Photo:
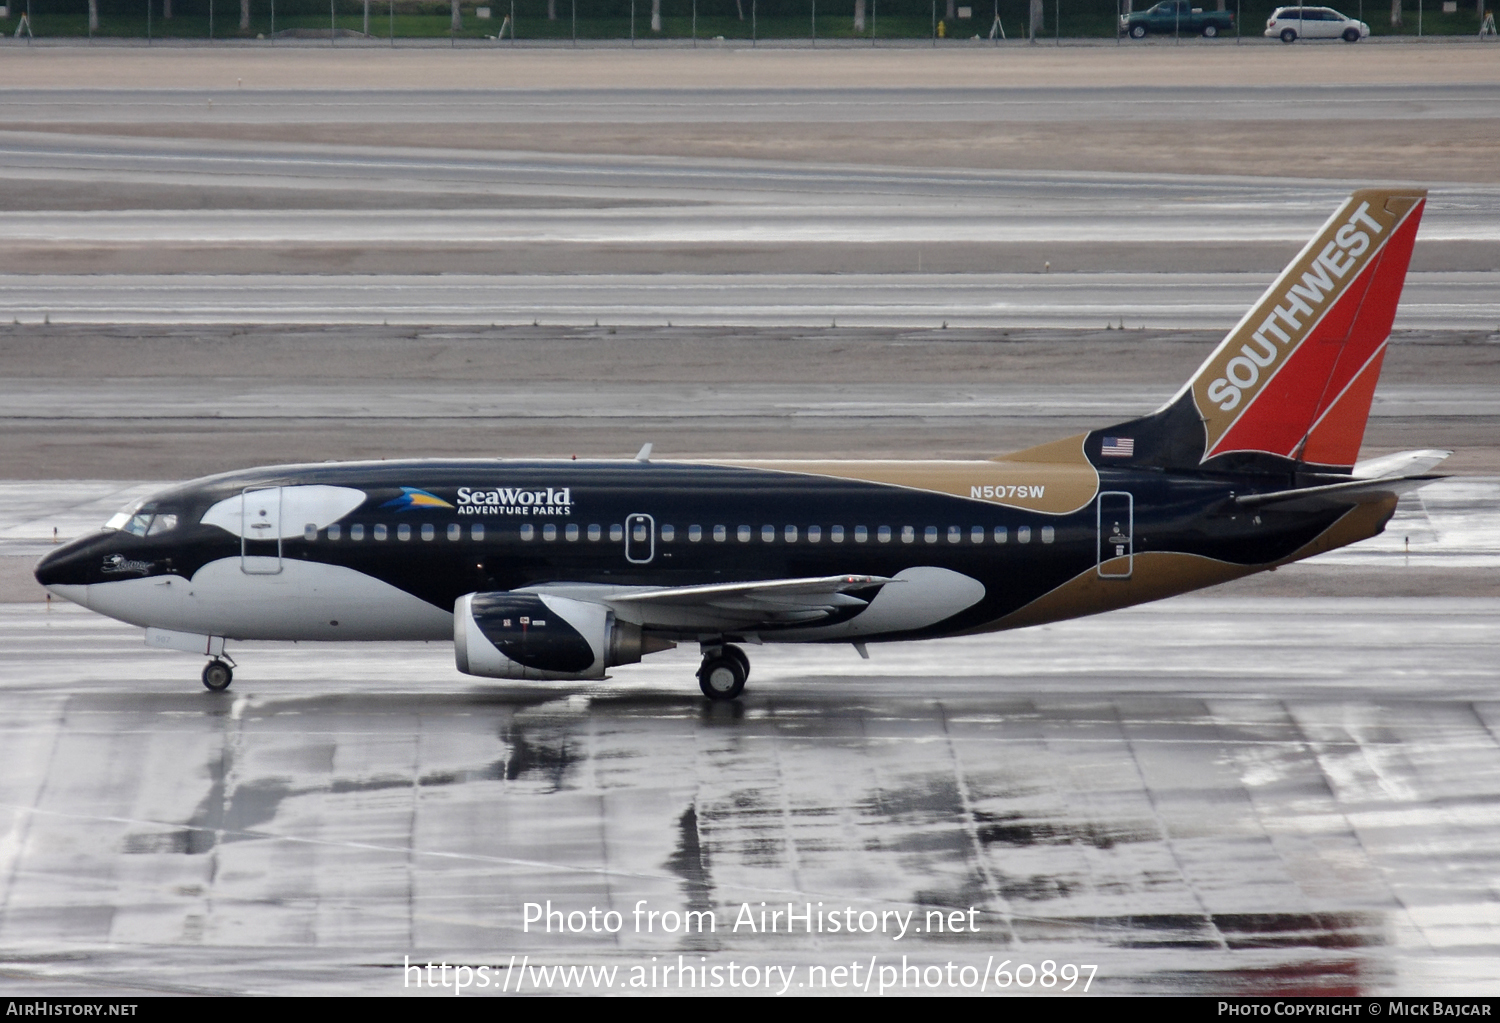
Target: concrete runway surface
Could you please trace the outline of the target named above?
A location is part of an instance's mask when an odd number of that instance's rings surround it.
[[[1233,324],[1270,283],[1262,275],[1125,273],[1052,275],[836,275],[599,275],[541,278],[262,275],[214,276],[0,276],[0,304],[20,323],[99,324],[493,324],[706,326],[727,325],[777,326],[1026,327],[1081,328],[1199,328]],[[1411,274],[1396,321],[1398,329],[1493,330],[1500,324],[1500,275],[1489,273]]]
[[[143,650],[137,631],[67,607],[0,606],[5,712],[0,757],[0,959],[6,993],[403,993],[402,959],[494,966],[495,985],[522,963],[617,965],[619,990],[635,965],[775,966],[819,991],[817,966],[957,964],[985,972],[988,963],[1097,965],[1092,993],[1491,993],[1500,922],[1492,883],[1500,856],[1491,807],[1500,793],[1500,706],[1493,701],[1500,600],[1267,600],[1195,597],[1015,634],[873,650],[868,663],[846,648],[751,651],[757,667],[743,705],[709,708],[692,689],[693,652],[665,654],[599,685],[489,686],[456,675],[446,646],[238,646],[242,668],[231,692],[217,697],[198,687],[196,658]],[[857,933],[761,933],[731,926],[762,903],[853,915],[960,910],[964,932]],[[522,932],[526,902],[623,914],[620,934]],[[636,933],[631,911],[644,900],[646,911],[713,913],[713,933]]]

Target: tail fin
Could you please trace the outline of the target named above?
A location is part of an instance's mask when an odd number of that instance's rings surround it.
[[[1089,434],[1084,451],[1096,465],[1124,464],[1251,471],[1348,473],[1356,461],[1427,193],[1421,189],[1361,189],[1352,194],[1229,334],[1180,392],[1156,414]]]

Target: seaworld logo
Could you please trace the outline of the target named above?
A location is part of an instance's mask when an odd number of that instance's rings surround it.
[[[571,488],[549,488],[535,490],[524,488],[505,488],[483,489],[459,487],[457,493],[459,515],[570,515],[572,511]]]
[[[155,563],[135,560],[130,560],[119,554],[112,554],[104,557],[100,571],[105,574],[136,574],[144,576],[150,573]]]
[[[398,512],[426,509],[453,508],[452,504],[424,490],[403,486],[401,495],[381,505],[380,509],[387,509]]]

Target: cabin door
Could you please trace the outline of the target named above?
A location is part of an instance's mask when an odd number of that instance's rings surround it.
[[[242,571],[247,574],[273,575],[282,572],[282,487],[248,488],[242,494]]]
[[[1101,492],[1097,498],[1098,576],[1107,579],[1129,579],[1133,572],[1133,496],[1127,492]]]

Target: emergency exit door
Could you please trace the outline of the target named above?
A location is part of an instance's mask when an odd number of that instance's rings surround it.
[[[654,559],[655,524],[652,516],[645,514],[632,514],[627,517],[625,525],[625,556],[627,561],[633,564],[648,564]]]

